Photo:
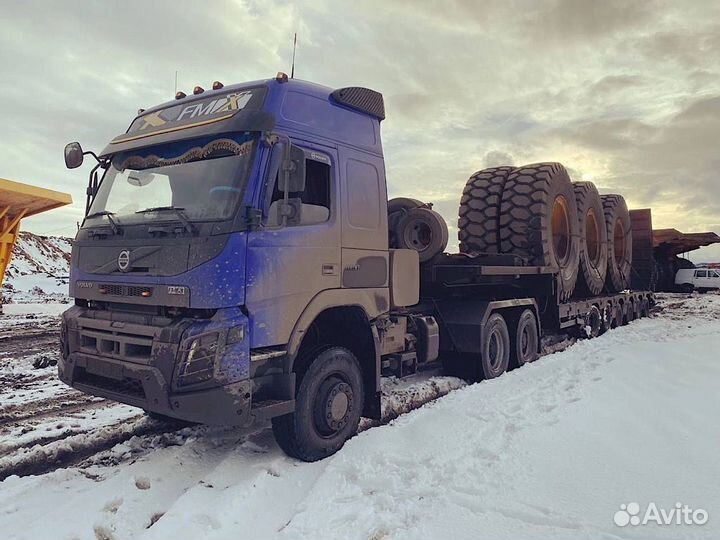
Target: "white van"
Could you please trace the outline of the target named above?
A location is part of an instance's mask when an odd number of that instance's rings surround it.
[[[675,283],[681,290],[689,292],[695,289],[702,292],[712,289],[720,289],[720,271],[709,268],[696,268],[692,269],[679,269],[675,278]]]

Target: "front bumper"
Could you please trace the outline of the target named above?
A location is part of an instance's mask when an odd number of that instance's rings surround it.
[[[183,336],[192,336],[209,328],[216,329],[223,322],[213,321],[179,321],[171,325],[161,326],[116,320],[108,321],[83,308],[73,307],[63,315],[62,354],[58,364],[59,378],[65,383],[83,392],[139,407],[152,412],[192,422],[220,425],[246,426],[256,421],[289,413],[294,410],[294,376],[277,373],[270,376],[250,378],[249,354],[239,354],[235,345],[232,356],[220,360],[226,379],[220,382],[213,381],[190,388],[178,388],[173,384]]]

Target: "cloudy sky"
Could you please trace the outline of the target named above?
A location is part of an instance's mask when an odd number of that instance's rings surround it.
[[[74,171],[65,170],[61,152],[66,141],[79,140],[86,149],[100,150],[109,139],[125,130],[138,109],[172,99],[176,69],[180,88],[188,92],[197,83],[207,88],[215,78],[226,83],[269,78],[279,70],[289,71],[293,32],[298,32],[296,77],[331,86],[364,85],[385,94],[387,115],[383,131],[390,196],[405,195],[435,202],[454,230],[458,199],[468,175],[484,166],[549,161],[564,162],[576,180],[593,180],[602,193],[622,192],[632,207],[653,207],[654,227],[674,227],[688,232],[720,229],[720,1],[640,2],[617,0],[447,0],[443,1],[391,0],[282,2],[268,0],[190,1],[19,2],[0,0],[0,115],[1,119],[0,176],[73,193],[76,205],[26,220],[24,228],[40,233],[72,235],[82,214],[88,165]],[[692,260],[720,260],[720,246],[692,255]]]

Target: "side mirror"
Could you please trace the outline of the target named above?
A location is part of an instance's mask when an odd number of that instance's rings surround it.
[[[72,169],[79,167],[83,163],[84,155],[81,145],[77,142],[71,142],[65,146],[64,153],[64,157],[65,163],[67,168]]]
[[[305,166],[305,152],[297,146],[291,145],[283,159],[280,171],[278,187],[280,191],[292,193],[302,192],[305,188],[305,177],[306,173]]]

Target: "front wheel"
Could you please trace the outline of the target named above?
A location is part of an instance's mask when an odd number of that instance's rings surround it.
[[[356,357],[347,349],[333,346],[316,351],[297,391],[295,412],[272,420],[273,432],[278,443],[285,453],[292,457],[309,462],[320,460],[337,452],[357,431],[364,401],[362,374]]]

